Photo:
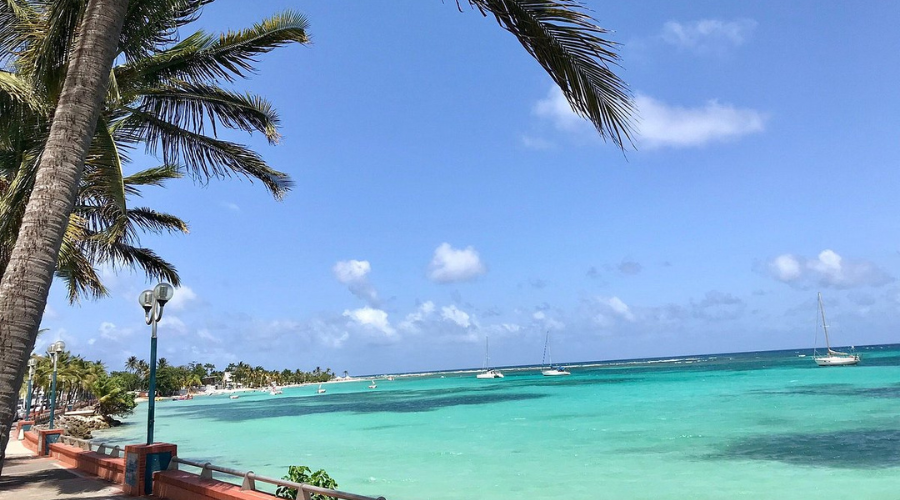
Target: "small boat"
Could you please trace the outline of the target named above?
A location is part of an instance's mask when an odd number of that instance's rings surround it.
[[[860,363],[860,355],[855,353],[848,353],[837,351],[831,349],[824,309],[821,297],[821,292],[818,295],[818,305],[821,316],[827,351],[826,354],[821,356],[814,352],[814,359],[817,365],[821,367],[834,366],[851,366]]]
[[[283,393],[283,391],[282,390],[278,388],[277,384],[273,381],[270,385],[269,392],[270,395],[278,395]]]
[[[326,390],[322,388],[322,386],[320,383],[316,392],[318,394],[322,394],[326,393]]]
[[[374,379],[373,381],[372,379],[372,383],[367,387],[370,389],[375,389],[377,386]]]
[[[237,395],[232,395],[228,397],[231,399],[237,399],[240,397]]]
[[[389,376],[388,379],[388,381],[393,381],[394,379],[394,377],[393,376]]]
[[[488,339],[486,336],[485,359],[483,367],[484,371],[477,374],[475,378],[482,379],[489,379],[504,378],[504,375],[498,370],[489,368],[490,361],[489,360],[489,346]]]
[[[552,363],[552,357],[550,347],[550,341],[549,330],[546,336],[544,354],[542,361],[542,370],[541,372],[543,376],[561,376],[570,375],[570,372],[561,366],[554,367]],[[544,362],[548,362],[546,366]]]

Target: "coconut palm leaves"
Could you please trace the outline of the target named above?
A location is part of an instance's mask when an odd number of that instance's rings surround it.
[[[212,0],[131,0],[119,44],[122,65],[113,68],[106,100],[88,155],[76,203],[59,255],[57,273],[66,283],[71,301],[81,296],[100,296],[107,293],[95,269],[99,266],[141,268],[149,279],[161,279],[177,285],[180,281],[174,266],[138,243],[141,232],[187,232],[187,225],[177,217],[145,207],[135,208],[128,202],[146,186],[162,186],[166,181],[188,175],[200,182],[237,175],[260,181],[279,200],[292,185],[288,176],[271,168],[258,153],[238,143],[218,139],[219,127],[261,133],[273,144],[278,141],[279,118],[270,103],[260,96],[223,89],[219,86],[251,73],[257,56],[289,43],[308,43],[306,19],[290,10],[243,30],[214,35],[200,31],[178,42],[177,30],[196,19],[202,6]],[[0,71],[0,274],[4,271],[30,194],[54,109],[85,0],[0,0],[0,64],[9,60],[8,71]],[[140,148],[162,160],[163,166],[125,175],[132,154]]]
[[[621,148],[632,141],[633,132],[629,121],[634,109],[627,85],[613,73],[610,67],[618,63],[617,44],[605,38],[609,31],[596,25],[591,16],[585,13],[580,3],[574,0],[468,0],[470,4],[484,14],[491,13],[502,27],[516,36],[525,49],[536,59],[560,88],[575,112],[591,121],[601,136],[612,141]]]

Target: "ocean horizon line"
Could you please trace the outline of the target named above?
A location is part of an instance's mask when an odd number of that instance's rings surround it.
[[[568,368],[582,368],[604,366],[611,366],[634,365],[669,362],[674,363],[689,361],[699,361],[703,358],[714,358],[728,356],[744,356],[763,353],[770,354],[790,352],[809,355],[823,348],[790,348],[750,351],[702,353],[638,358],[621,358],[606,360],[592,360],[565,362],[556,362],[553,366],[564,366]],[[484,367],[467,367],[448,369],[405,372],[390,372],[351,376],[358,379],[394,376],[401,376],[405,377],[473,373],[483,371]],[[519,365],[503,365],[491,366],[492,369],[512,371],[523,371],[536,370],[547,365],[530,363]],[[900,342],[899,343],[880,344],[832,346],[836,349],[867,349],[900,346]]]

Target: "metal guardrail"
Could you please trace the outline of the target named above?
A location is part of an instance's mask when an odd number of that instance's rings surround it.
[[[121,458],[123,450],[119,445],[111,446],[104,443],[92,443],[90,440],[75,438],[71,436],[61,435],[58,442],[77,447],[87,451],[96,451],[96,453],[109,456],[113,458]],[[95,450],[91,448],[96,446]]]
[[[240,489],[245,490],[257,491],[255,485],[256,481],[298,490],[298,499],[310,500],[312,493],[345,500],[385,500],[385,497],[370,497],[342,491],[319,487],[303,483],[299,483],[257,475],[251,471],[244,472],[229,468],[214,465],[210,463],[203,463],[182,459],[178,457],[173,457],[169,466],[169,470],[178,470],[177,464],[181,464],[201,468],[200,479],[212,479],[212,471],[244,478]]]

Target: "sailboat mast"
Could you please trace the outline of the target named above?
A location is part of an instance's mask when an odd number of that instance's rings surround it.
[[[485,369],[489,369],[490,367],[489,354],[489,340],[487,336],[486,338],[485,359]]]
[[[825,316],[824,308],[821,297],[821,293],[818,293],[818,303],[820,312],[821,312],[823,328],[825,337],[826,345],[829,353],[831,352],[830,343],[828,335],[827,324]]]

